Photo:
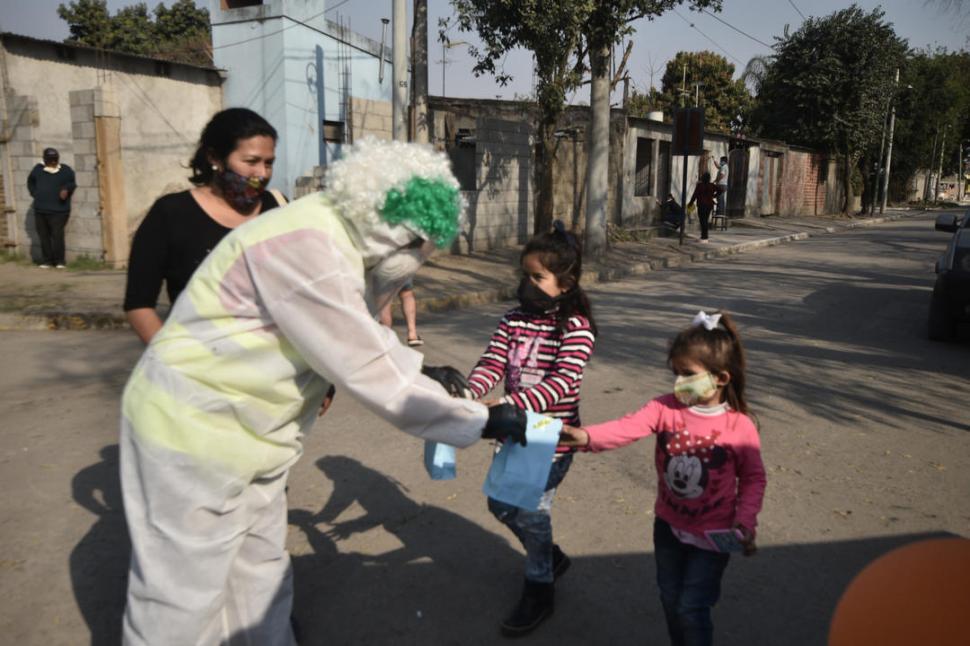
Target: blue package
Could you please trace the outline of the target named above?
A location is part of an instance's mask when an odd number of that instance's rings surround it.
[[[452,446],[442,443],[426,439],[424,449],[424,459],[425,467],[432,480],[448,480],[456,478],[456,449]]]
[[[545,490],[562,425],[562,421],[527,411],[528,423],[526,435],[528,445],[524,447],[508,438],[495,456],[483,486],[483,492],[490,498],[531,511],[537,510]]]

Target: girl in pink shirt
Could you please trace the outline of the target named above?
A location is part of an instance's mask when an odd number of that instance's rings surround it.
[[[762,505],[766,483],[757,428],[747,414],[744,352],[735,326],[725,312],[711,315],[700,312],[689,327],[674,337],[668,355],[668,363],[676,378],[673,392],[650,401],[642,409],[619,419],[583,428],[565,427],[560,444],[600,451],[621,447],[649,435],[657,435],[655,458],[658,480],[654,533],[657,580],[671,641],[675,646],[712,644],[711,609],[719,598],[721,580],[733,542],[746,555],[754,554],[756,519]]]

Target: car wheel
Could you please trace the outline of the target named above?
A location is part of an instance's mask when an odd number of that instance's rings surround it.
[[[931,340],[940,341],[949,341],[953,339],[955,334],[955,322],[949,314],[944,299],[935,289],[930,302],[928,320],[928,335]]]

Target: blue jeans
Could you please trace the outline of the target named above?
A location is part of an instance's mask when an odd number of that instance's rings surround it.
[[[711,609],[719,599],[721,579],[729,559],[729,554],[714,552],[683,543],[676,538],[667,522],[657,517],[654,526],[654,538],[657,581],[672,646],[710,646],[712,642],[713,625],[711,619]]]
[[[494,516],[514,533],[526,550],[526,561],[525,576],[526,580],[537,583],[551,583],[553,579],[553,541],[550,512],[556,489],[563,479],[571,466],[573,456],[571,453],[552,463],[544,494],[536,511],[529,511],[488,497],[488,508]]]

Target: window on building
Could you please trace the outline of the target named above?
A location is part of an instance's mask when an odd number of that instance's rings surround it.
[[[465,128],[458,128],[454,142],[449,142],[446,151],[451,161],[454,174],[459,182],[461,190],[473,191],[477,190],[476,171],[476,138],[473,130]]]
[[[332,143],[344,143],[344,122],[338,121],[329,121],[325,120],[323,123],[323,138],[325,142]]]
[[[651,186],[651,172],[653,164],[653,139],[638,137],[636,148],[635,175],[634,192],[635,196],[648,196],[652,195]]]
[[[221,0],[222,9],[232,9],[253,6],[258,6],[264,4],[263,0]]]

